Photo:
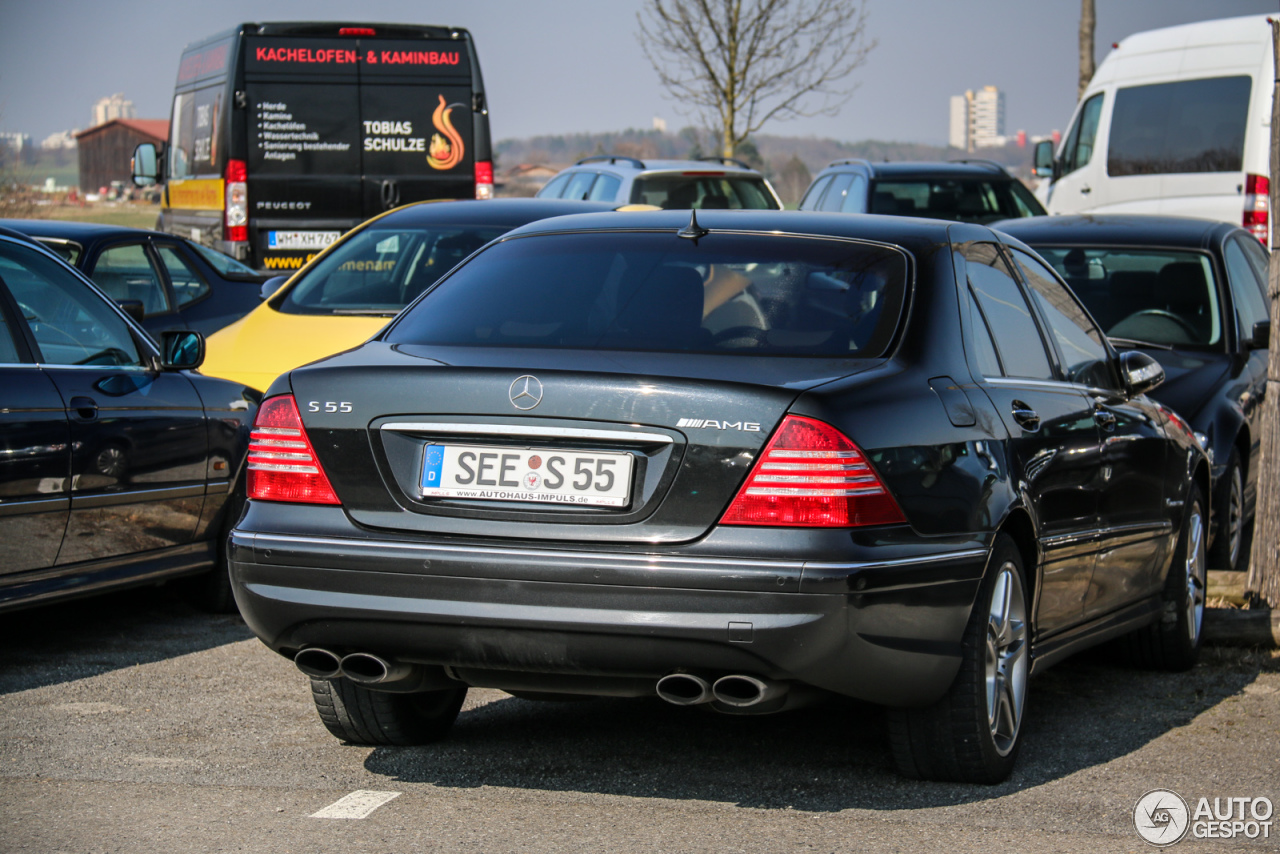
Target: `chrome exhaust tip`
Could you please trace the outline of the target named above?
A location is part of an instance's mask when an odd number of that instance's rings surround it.
[[[685,673],[671,673],[659,679],[656,685],[656,693],[660,698],[669,703],[680,706],[687,706],[710,702],[713,698],[711,687],[707,680],[697,675]]]
[[[402,682],[413,675],[414,668],[410,665],[387,660],[373,654],[356,652],[343,657],[340,662],[341,673],[356,684],[369,686],[390,683]]]
[[[726,706],[734,708],[750,708],[784,696],[788,690],[788,684],[765,680],[749,675],[735,674],[721,677],[712,685],[712,694],[715,701]]]
[[[326,680],[335,679],[343,674],[339,657],[334,653],[328,650],[320,648],[308,648],[302,650],[295,655],[294,662],[298,669],[305,674],[313,678]]]

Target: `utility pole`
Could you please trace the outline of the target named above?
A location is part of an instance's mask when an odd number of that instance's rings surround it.
[[[1247,590],[1255,606],[1264,603],[1274,609],[1280,609],[1280,291],[1280,253],[1273,252],[1270,260],[1268,289],[1271,297],[1271,330],[1268,373],[1261,417],[1261,449],[1253,539]],[[1269,206],[1272,247],[1276,244],[1276,222],[1280,194],[1280,78],[1273,83],[1270,165],[1271,184]],[[1280,20],[1271,20],[1273,54],[1280,68]]]

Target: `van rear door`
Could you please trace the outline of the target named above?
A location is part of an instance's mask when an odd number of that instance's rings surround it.
[[[361,39],[360,97],[363,169],[362,200],[366,218],[410,201],[474,197],[474,146],[471,65],[467,40],[383,40]]]

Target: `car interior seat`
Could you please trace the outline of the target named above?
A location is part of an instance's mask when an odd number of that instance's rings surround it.
[[[1197,337],[1195,343],[1209,343],[1212,336],[1212,319],[1203,267],[1197,262],[1174,262],[1164,266],[1160,271],[1158,284],[1159,292],[1167,310],[1184,320],[1194,329]]]

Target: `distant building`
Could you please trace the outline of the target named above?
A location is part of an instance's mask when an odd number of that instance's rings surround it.
[[[57,132],[46,137],[40,144],[40,149],[45,150],[74,149],[78,146],[75,137],[80,129],[71,129],[73,130]]]
[[[136,110],[132,101],[125,99],[123,93],[116,93],[110,96],[102,98],[93,105],[93,125],[100,125],[115,119],[136,119]]]
[[[667,124],[666,119],[654,116],[652,123],[653,129],[663,133],[667,132]]]
[[[994,86],[986,86],[978,91],[969,90],[962,95],[953,96],[950,100],[950,114],[949,145],[971,152],[977,148],[1003,146],[1008,141],[1005,135],[1005,95]]]
[[[0,133],[0,145],[4,146],[14,153],[21,153],[31,148],[33,143],[31,135],[22,133],[10,132]]]
[[[130,162],[134,150],[139,143],[146,142],[163,145],[168,137],[169,121],[162,119],[115,119],[77,133],[80,187],[84,192],[91,193],[110,185],[112,181],[131,182]]]

